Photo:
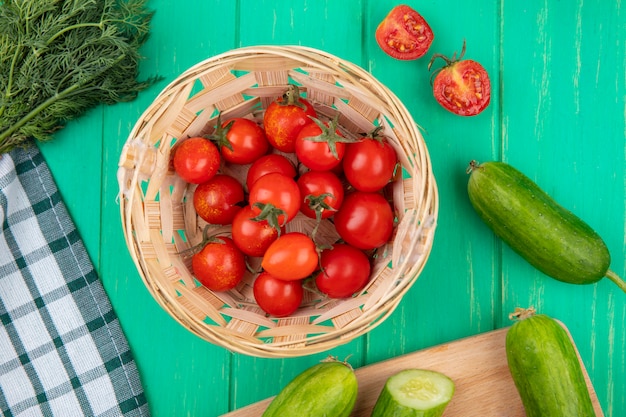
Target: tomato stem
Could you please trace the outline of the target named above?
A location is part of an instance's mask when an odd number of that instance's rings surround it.
[[[287,106],[292,105],[300,108],[306,111],[306,106],[301,102],[299,88],[293,84],[289,84],[287,90],[283,93],[282,98],[277,101],[278,104],[282,106]]]
[[[385,137],[381,132],[383,128],[383,126],[377,126],[369,132],[364,135],[363,134],[364,138],[375,140],[381,143],[383,143]]]
[[[334,195],[331,193],[324,193],[317,196],[310,194],[305,199],[306,202],[308,199],[308,205],[311,210],[315,212],[315,218],[316,222],[311,232],[311,238],[314,242],[320,263],[320,268],[323,273],[323,269],[321,266],[321,252],[329,247],[318,244],[316,239],[319,228],[323,219],[322,214],[324,210],[328,210],[337,211],[325,202],[325,199],[328,197],[334,198]]]
[[[221,112],[217,115],[217,120],[214,132],[208,135],[204,135],[203,137],[214,142],[220,151],[224,146],[232,152],[233,150],[232,145],[226,136],[232,127],[235,121],[231,120],[226,126],[222,126],[221,116]]]
[[[433,84],[433,81],[437,74],[443,69],[452,65],[456,62],[460,61],[464,57],[466,50],[466,42],[464,38],[462,47],[461,52],[457,59],[456,54],[456,50],[453,54],[451,58],[439,53],[434,54],[431,59],[428,65],[428,70],[430,71],[433,64],[435,60],[439,58],[444,60],[446,64],[442,67],[433,72],[430,79],[431,85]]]
[[[315,279],[313,275],[308,277],[303,280],[303,289],[312,293],[320,297],[321,298],[327,298],[327,295],[321,292],[317,287],[315,283]]]
[[[318,143],[327,143],[328,147],[332,154],[336,159],[339,159],[336,143],[353,143],[358,142],[353,139],[341,136],[337,132],[339,125],[338,119],[339,115],[338,113],[327,125],[317,118],[310,116],[308,117],[320,128],[321,132],[318,136],[314,136],[306,137],[303,139]]]
[[[251,219],[254,221],[266,221],[272,227],[277,230],[279,238],[281,234],[281,229],[287,222],[287,215],[285,211],[277,207],[270,203],[264,203],[258,202],[253,204],[253,207],[256,207],[260,209],[260,213],[255,217]],[[279,222],[280,216],[283,216],[283,221]]]
[[[184,257],[192,256],[201,250],[205,246],[209,243],[215,243],[224,244],[224,241],[218,238],[219,233],[209,235],[209,229],[215,225],[210,224],[206,224],[204,228],[201,242],[189,248],[179,252],[179,256],[180,255]]]
[[[325,210],[336,211],[336,209],[332,207],[326,202],[326,198],[336,199],[332,193],[322,193],[324,194],[316,195],[310,194],[305,197],[305,201],[308,201],[308,206],[311,210],[315,212],[316,218],[316,225],[312,232],[312,236],[314,240],[314,238],[322,219],[322,215]]]
[[[247,256],[245,262],[246,268],[249,272],[253,274],[257,274],[261,272],[261,270],[258,270],[252,267],[252,266],[248,261],[248,259]]]

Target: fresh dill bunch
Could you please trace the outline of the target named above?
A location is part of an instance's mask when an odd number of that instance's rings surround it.
[[[54,132],[63,127],[65,123],[101,103],[110,104],[134,99],[140,91],[146,88],[158,79],[153,77],[143,81],[138,81],[140,55],[139,49],[146,42],[153,13],[145,7],[146,0],[0,0],[0,155],[33,138],[43,141],[51,139]]]

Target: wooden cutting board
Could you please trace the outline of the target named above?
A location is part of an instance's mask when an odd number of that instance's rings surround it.
[[[493,331],[408,354],[371,365],[356,369],[356,373],[359,384],[359,390],[355,408],[351,417],[369,417],[377,398],[387,378],[403,369],[418,368],[436,370],[449,376],[455,383],[456,389],[452,400],[446,409],[443,417],[524,417],[525,413],[520,398],[510,374],[506,360],[505,339],[507,327],[499,330]],[[260,417],[273,398],[269,398],[262,401],[224,415],[224,417]],[[604,417],[595,392],[583,364],[584,373],[598,417]]]

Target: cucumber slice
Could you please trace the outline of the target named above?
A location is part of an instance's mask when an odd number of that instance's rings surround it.
[[[455,390],[454,382],[444,374],[432,370],[408,369],[399,372],[389,378],[379,396],[371,416],[376,417],[440,417],[451,400]]]

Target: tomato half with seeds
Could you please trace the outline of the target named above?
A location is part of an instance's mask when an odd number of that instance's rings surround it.
[[[298,88],[292,84],[282,97],[272,102],[267,108],[264,114],[263,124],[266,135],[269,142],[274,148],[286,153],[293,153],[295,150],[295,141],[301,129],[311,121],[310,117],[317,117],[317,114],[313,106],[305,99],[300,96]]]
[[[174,147],[173,165],[176,173],[184,180],[189,183],[198,184],[205,182],[212,178],[217,172],[220,166],[221,158],[217,146],[209,140],[202,137],[192,137],[182,141]]]
[[[213,291],[226,291],[232,289],[242,280],[246,270],[245,257],[242,252],[238,249],[230,238],[226,237],[214,237],[204,246],[202,250],[192,256],[192,268],[194,275],[204,286]]]
[[[457,59],[454,54],[451,59],[439,54],[434,54],[429,64],[429,69],[437,58],[443,59],[446,63],[444,67],[439,69],[434,73],[433,88],[433,94],[437,102],[447,110],[460,116],[473,116],[482,112],[490,104],[491,88],[489,76],[486,70],[479,62],[463,58],[465,51],[465,41],[461,53]]]
[[[319,258],[315,244],[311,238],[305,234],[298,232],[290,232],[282,235],[270,245],[263,257],[261,265],[263,269],[275,277],[281,279],[289,281],[300,280],[310,275],[317,269]]]
[[[303,288],[302,281],[287,281],[279,279],[266,272],[262,272],[256,278],[253,285],[253,291],[254,297],[258,305],[262,310],[271,315],[277,317],[283,317],[288,316],[297,310],[301,303],[303,298]]]
[[[421,57],[426,54],[432,43],[434,38],[434,33],[426,21],[417,11],[406,5],[399,5],[394,7],[378,26],[375,35],[377,42],[383,51],[392,57],[401,60],[413,60]]]
[[[236,213],[241,209],[241,205],[244,200],[244,195],[243,186],[234,177],[223,174],[217,174],[208,181],[198,185],[195,190],[193,196],[193,204],[197,213],[202,219],[211,224],[227,225],[231,223]]]
[[[345,244],[334,244],[332,248],[323,250],[321,254],[320,262],[322,270],[315,277],[316,286],[319,290],[332,298],[346,298],[363,289],[369,280],[371,267],[369,259],[365,253],[355,247]]]

